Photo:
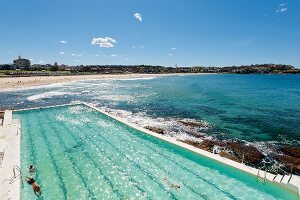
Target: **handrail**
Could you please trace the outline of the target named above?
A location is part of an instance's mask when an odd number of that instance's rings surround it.
[[[21,170],[19,167],[20,166],[14,165],[13,168],[13,174],[14,174],[12,178],[10,180],[10,184],[14,182],[17,178],[20,178],[21,182],[21,186],[23,186],[23,182]],[[16,170],[20,172],[19,173],[17,176],[16,174]]]

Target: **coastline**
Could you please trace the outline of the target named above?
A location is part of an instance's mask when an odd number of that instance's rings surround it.
[[[60,76],[43,76],[21,77],[10,77],[0,78],[0,92],[5,91],[9,91],[17,89],[25,89],[29,87],[40,86],[51,85],[49,84],[66,83],[75,82],[85,80],[100,80],[117,79],[121,78],[125,79],[132,78],[144,78],[157,77],[172,76],[176,76],[199,75],[203,75],[216,74],[214,73],[173,73],[171,74],[119,74],[111,75],[113,74],[82,75]]]

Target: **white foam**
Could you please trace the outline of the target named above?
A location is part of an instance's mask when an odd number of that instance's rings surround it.
[[[79,93],[71,92],[55,91],[49,91],[51,92],[47,92],[39,94],[34,95],[27,97],[27,100],[30,101],[36,101],[47,98],[51,98],[55,96],[59,96],[70,95],[78,94]]]
[[[206,138],[213,138],[210,136],[205,134],[201,131],[211,128],[211,126],[207,122],[199,121],[193,119],[165,118],[157,117],[157,118],[149,116],[144,112],[140,112],[134,113],[130,111],[109,108],[105,107],[101,107],[100,109],[122,118],[127,121],[135,124],[141,127],[148,126],[165,129],[164,133],[168,136],[175,138],[178,140],[188,139],[192,140],[203,141],[199,138],[194,136],[192,136],[197,134]],[[186,125],[179,122],[179,120],[192,122],[200,124],[203,124],[203,127],[195,127]]]

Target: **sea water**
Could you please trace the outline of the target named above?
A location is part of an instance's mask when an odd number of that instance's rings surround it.
[[[300,136],[300,75],[195,75],[193,76],[181,76],[142,78],[136,79],[96,80],[84,81],[73,83],[46,86],[23,90],[4,92],[0,92],[1,107],[14,109],[40,106],[61,104],[79,101],[85,101],[94,105],[108,110],[142,126],[149,125],[156,126],[167,129],[170,135],[180,138],[188,137],[189,127],[183,127],[177,120],[195,120],[204,124],[199,132],[221,139],[241,139],[262,146],[267,142],[271,144],[286,144],[299,146]]]

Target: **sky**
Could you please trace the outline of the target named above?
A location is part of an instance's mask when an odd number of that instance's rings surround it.
[[[298,68],[300,67],[300,0],[159,0],[22,0],[0,0],[0,63],[11,63],[18,55],[30,59],[32,63],[42,64],[58,62],[58,64],[79,65],[97,64],[101,65],[112,64],[136,65],[141,64],[172,66],[224,66],[271,63],[282,64],[290,64]]]

